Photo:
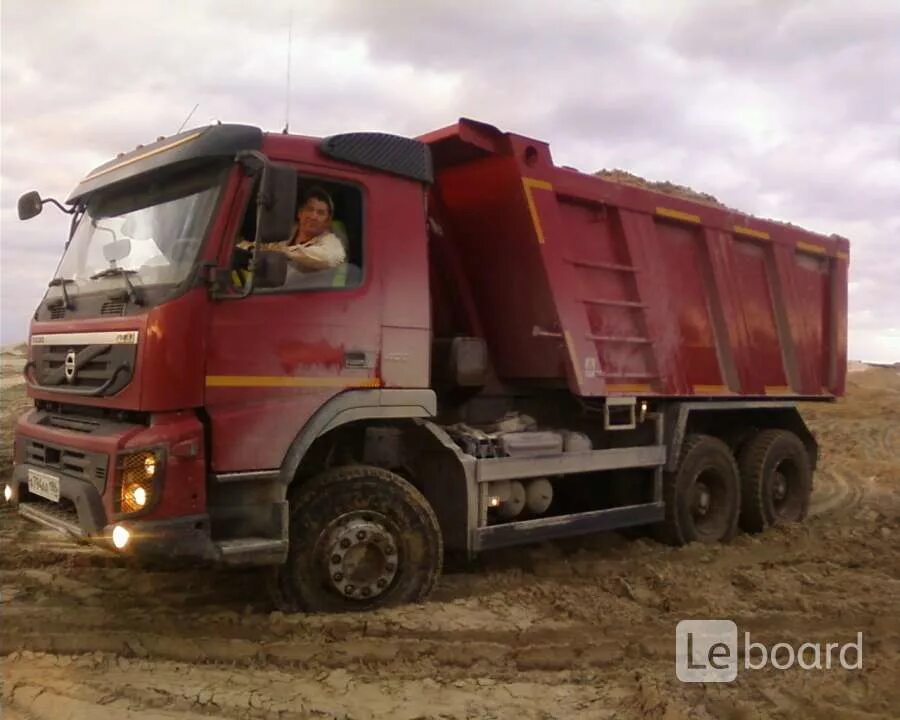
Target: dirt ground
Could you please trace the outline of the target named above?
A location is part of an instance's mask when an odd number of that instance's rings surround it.
[[[851,373],[846,402],[803,408],[823,448],[811,517],[805,524],[752,537],[742,534],[730,546],[673,548],[611,534],[491,554],[475,569],[445,575],[431,602],[362,615],[286,616],[269,610],[256,572],[138,569],[111,553],[76,545],[0,509],[2,718],[110,718],[510,718],[731,718],[895,718],[900,716],[900,380],[897,368],[871,368]],[[741,670],[733,684],[682,684],[674,674],[674,633],[678,620],[727,617],[762,643],[849,642],[864,632],[863,670]],[[0,475],[8,472],[11,417],[27,404],[11,367],[3,379]]]

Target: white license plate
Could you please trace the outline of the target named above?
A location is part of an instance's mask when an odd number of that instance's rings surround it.
[[[30,492],[50,500],[54,502],[58,502],[60,497],[60,487],[59,478],[52,475],[28,468],[27,474],[28,478],[28,488]]]

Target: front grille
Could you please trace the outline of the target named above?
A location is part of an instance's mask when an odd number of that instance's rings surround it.
[[[101,453],[90,453],[51,444],[28,438],[24,443],[25,463],[37,467],[43,467],[54,470],[62,474],[91,482],[102,494],[104,490],[108,464],[108,457]]]
[[[46,387],[75,388],[79,390],[88,390],[104,386],[115,375],[115,380],[104,394],[113,394],[127,385],[131,378],[136,352],[136,345],[116,344],[70,345],[55,344],[51,345],[33,345],[32,350],[36,376],[39,384]]]
[[[121,316],[125,314],[126,303],[119,301],[115,301],[109,300],[104,302],[101,308],[100,315],[108,315]]]

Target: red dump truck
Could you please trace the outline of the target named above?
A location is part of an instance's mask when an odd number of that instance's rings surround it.
[[[332,611],[422,600],[436,583],[446,551],[471,556],[483,550],[630,526],[649,526],[671,543],[728,541],[736,532],[801,520],[807,511],[818,447],[794,404],[799,400],[831,400],[844,393],[848,241],[555,166],[547,143],[463,120],[417,139],[365,132],[320,138],[268,133],[242,125],[215,125],[156,140],[97,168],[78,184],[65,205],[29,192],[19,201],[20,218],[33,217],[50,201],[72,215],[70,238],[56,273],[32,320],[26,379],[35,406],[17,422],[14,471],[5,495],[30,520],[138,557],[162,556],[233,565],[267,565],[273,597],[281,608]],[[309,272],[295,271],[274,243],[291,241],[299,199],[314,186],[328,193],[331,230],[345,247],[344,263]]]

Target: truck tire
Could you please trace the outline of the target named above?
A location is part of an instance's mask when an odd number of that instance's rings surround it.
[[[715,437],[697,434],[688,436],[683,443],[678,468],[674,473],[667,473],[664,479],[665,518],[659,529],[660,539],[674,545],[684,545],[694,541],[705,543],[726,542],[732,539],[737,531],[741,497],[739,473],[736,461],[727,445]]]
[[[808,513],[812,486],[812,472],[807,451],[802,441],[793,432],[777,429],[767,429],[759,432],[745,444],[739,455],[742,492],[741,528],[749,532],[760,532],[769,527],[782,524],[802,521]]]
[[[335,468],[319,475],[289,494],[290,513],[288,558],[286,564],[274,571],[269,583],[273,601],[283,611],[335,612],[368,610],[391,604],[420,602],[427,597],[440,575],[443,556],[442,537],[435,514],[422,494],[402,477],[380,468],[356,465]]]

